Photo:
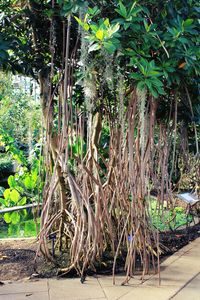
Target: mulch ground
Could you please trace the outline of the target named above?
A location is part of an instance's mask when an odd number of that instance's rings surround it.
[[[0,242],[0,282],[5,281],[13,281],[31,278],[40,277],[52,277],[56,276],[57,272],[57,267],[52,264],[45,261],[41,254],[35,261],[36,252],[38,246],[35,239],[25,239],[5,240],[1,239]],[[170,255],[171,255],[186,245],[191,241],[195,239],[200,236],[200,223],[187,229],[178,230],[174,232],[166,232],[160,234],[160,238],[161,248],[163,249],[163,253],[161,257],[161,261]],[[107,274],[107,275],[112,273],[112,260],[104,258],[103,259],[103,264],[97,268],[97,273],[103,274]],[[120,272],[124,269],[119,264],[117,271]]]

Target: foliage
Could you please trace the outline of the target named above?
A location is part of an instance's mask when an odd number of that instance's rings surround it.
[[[7,152],[11,155],[12,159],[18,162],[17,172],[15,174],[8,177],[8,182],[9,188],[5,189],[3,193],[3,197],[0,200],[0,208],[7,208],[15,206],[22,206],[26,204],[38,201],[41,193],[43,184],[40,179],[40,165],[41,161],[40,152],[36,146],[35,151],[32,151],[32,155],[28,158],[24,155],[23,151],[18,149],[14,144],[14,139],[6,135],[3,140],[6,146]],[[10,213],[4,214],[4,219],[7,223],[11,223],[15,224],[19,222],[24,216],[24,212],[14,212]]]
[[[0,178],[2,178],[2,174],[8,174],[12,172],[13,170],[13,163],[9,157],[0,157]]]
[[[39,182],[39,177],[38,173],[36,169],[29,172],[27,170],[23,173],[9,176],[8,180],[9,188],[5,189],[3,193],[3,197],[0,198],[0,205],[1,209],[6,208],[17,206],[22,206],[26,204],[34,202],[39,201],[39,195],[41,192],[41,185]],[[18,224],[19,222],[23,220],[26,215],[26,210],[23,210],[18,212],[18,211],[10,213],[4,213],[3,217],[6,223]],[[22,168],[20,171],[22,172]]]
[[[8,3],[2,1],[1,8],[5,12],[2,16],[2,34],[4,38],[4,48],[6,62],[11,63],[14,52],[19,59],[12,67],[20,66],[23,73],[28,74],[25,65],[29,65],[29,72],[34,73],[34,76],[38,76],[37,70],[45,70],[50,61],[50,53],[48,47],[47,34],[38,25],[37,40],[39,49],[35,53],[33,41],[29,38],[31,33],[31,25],[36,26],[43,22],[48,29],[52,18],[55,26],[56,59],[54,63],[58,68],[60,52],[62,47],[62,41],[58,35],[59,22],[72,13],[77,22],[86,32],[85,38],[89,43],[89,51],[93,52],[104,49],[111,54],[119,53],[116,63],[121,64],[126,63],[126,74],[138,84],[141,89],[145,87],[156,97],[164,93],[163,86],[168,87],[177,86],[182,82],[188,82],[193,85],[197,84],[191,79],[198,75],[200,71],[198,62],[200,54],[198,44],[199,28],[198,19],[199,7],[197,1],[194,0],[188,1],[182,6],[178,0],[174,2],[164,2],[162,7],[154,1],[144,2],[115,1],[110,3],[96,1],[95,6],[92,1],[87,2],[81,1],[56,1],[57,5],[52,9],[50,1],[32,2],[32,6],[27,6],[22,4],[18,6],[12,5],[12,0]],[[15,40],[18,45],[18,49],[9,54],[8,48],[13,49],[10,40]],[[76,15],[80,10],[84,7],[85,15],[83,19]],[[12,17],[20,11],[21,17],[15,19],[16,25],[12,21]],[[35,15],[34,9],[38,11],[39,7],[42,13]],[[21,32],[16,31],[17,26],[21,28]],[[7,22],[5,27],[5,15]],[[76,27],[73,21],[73,27]],[[24,33],[27,32],[27,38]],[[4,62],[3,56],[1,61]]]
[[[0,134],[5,136],[6,135],[13,139],[15,144],[19,148],[28,148],[29,144],[36,142],[39,138],[40,130],[41,126],[40,117],[41,116],[40,109],[40,105],[29,95],[24,92],[20,86],[17,90],[13,85],[14,77],[9,74],[7,75],[1,72],[0,73]],[[7,145],[8,147],[8,140]]]
[[[119,29],[120,28],[118,23],[116,24],[110,24],[110,22],[108,18],[104,19],[100,19],[99,23],[97,24],[91,21],[92,16],[96,15],[97,14],[93,11],[96,9],[90,9],[90,14],[87,14],[85,19],[84,22],[75,16],[75,18],[80,25],[81,26],[82,26],[84,30],[89,31],[90,29],[90,31],[86,37],[85,37],[89,43],[89,52],[96,51],[104,47],[110,54],[114,53],[117,49],[119,45],[119,40],[117,39],[118,35],[117,33]]]
[[[140,89],[147,88],[154,97],[164,94],[163,87],[167,88],[171,86],[178,88],[180,82],[191,82],[191,78],[200,75],[199,60],[200,56],[198,44],[199,44],[199,26],[197,18],[198,12],[198,5],[193,1],[187,3],[187,15],[185,11],[185,7],[178,10],[176,10],[177,3],[172,4],[164,3],[161,13],[158,13],[159,6],[152,12],[152,3],[142,5],[136,1],[132,3],[125,1],[123,2],[119,1],[115,10],[117,14],[110,20],[101,16],[92,15],[88,9],[84,22],[75,17],[79,24],[88,32],[85,37],[90,43],[89,51],[97,51],[103,47],[110,53],[114,53],[117,49],[120,53],[118,64],[123,61],[128,61],[127,75],[137,83]],[[172,14],[173,10],[173,20],[165,16]],[[98,22],[93,21],[94,17]],[[97,6],[95,10],[99,10]]]
[[[23,221],[20,222],[16,224],[11,223],[6,225],[7,226],[2,226],[0,234],[0,238],[14,238],[29,237],[33,237],[37,235],[37,228],[36,224],[34,220],[30,219],[30,217],[27,213],[25,217],[24,215]],[[39,222],[39,220],[36,221]]]
[[[5,150],[10,157],[11,162],[12,161],[14,160],[20,164],[26,164],[26,157],[23,151],[18,148],[15,144],[15,139],[6,132],[1,129],[0,142],[4,145],[5,149]]]
[[[18,167],[18,172],[13,176],[12,174],[8,179],[8,183],[11,188],[15,188],[16,182],[14,181],[18,181],[21,179],[25,180],[24,181],[24,185],[27,189],[32,190],[36,187],[37,176],[39,169],[40,162],[38,158],[39,154],[38,152],[38,148],[35,148],[35,151],[32,152],[32,157],[26,158],[21,150],[18,150],[15,146],[11,145],[7,149],[15,160],[17,160],[19,164]],[[22,177],[25,175],[25,178]],[[28,170],[31,169],[31,171]]]
[[[165,208],[163,211],[158,209],[157,207],[157,203],[153,200],[151,203],[150,213],[152,220],[152,225],[160,231],[166,231],[170,230],[173,231],[177,229],[182,226],[188,225],[192,220],[192,216],[190,214],[188,215],[184,208],[180,207],[175,207],[175,208],[170,210],[170,209]]]
[[[37,142],[40,138],[41,127],[40,116],[40,105],[29,95],[23,91],[22,87],[15,88],[13,82],[15,78],[10,73],[6,74],[0,72],[0,141],[3,146],[5,151],[3,160],[1,159],[0,167],[4,177],[6,169],[8,175],[12,173],[13,165],[14,161],[17,168],[15,175],[10,175],[8,178],[8,182],[9,188],[5,189],[0,199],[0,204],[1,208],[6,208],[16,206],[21,206],[35,201],[39,201],[42,185],[39,180],[40,152],[40,146]],[[8,213],[4,215],[4,220],[8,223],[16,224],[26,216],[26,210],[21,212]]]

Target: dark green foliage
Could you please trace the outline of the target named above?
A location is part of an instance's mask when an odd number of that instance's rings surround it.
[[[7,175],[8,174],[12,173],[13,171],[13,161],[9,158],[5,157],[5,158],[0,157],[0,177],[1,179]]]

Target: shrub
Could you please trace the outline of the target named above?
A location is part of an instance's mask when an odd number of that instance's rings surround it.
[[[13,172],[13,162],[9,159],[11,158],[6,157],[4,158],[0,158],[0,178],[3,178],[5,174],[9,174]]]

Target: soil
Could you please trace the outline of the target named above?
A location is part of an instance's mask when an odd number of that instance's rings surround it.
[[[31,276],[31,275],[35,273],[35,265],[34,261],[37,248],[37,244],[34,239],[24,239],[1,239],[0,242],[0,281],[13,281],[27,278]],[[39,264],[43,264],[44,262],[43,258],[39,256]]]
[[[35,259],[38,245],[35,239],[12,239],[6,240],[1,239],[0,242],[0,283],[4,281],[12,281],[28,279],[40,277],[52,277],[56,276],[57,272],[57,267],[51,263],[45,261],[42,255],[39,255],[35,261]],[[200,223],[198,224],[186,229],[179,230],[172,232],[164,232],[160,234],[160,238],[161,248],[163,253],[161,256],[161,261],[162,261],[186,245],[191,241],[195,239],[200,236]],[[112,260],[109,256],[105,256],[102,260],[102,264],[97,266],[97,274],[112,274]],[[123,261],[119,261],[119,265],[116,271],[121,273],[122,269]],[[66,258],[67,257],[61,256],[63,260],[63,264]],[[140,261],[138,264],[138,271],[140,271]],[[76,274],[68,274],[68,276],[73,276]],[[58,262],[62,265],[62,261]]]

